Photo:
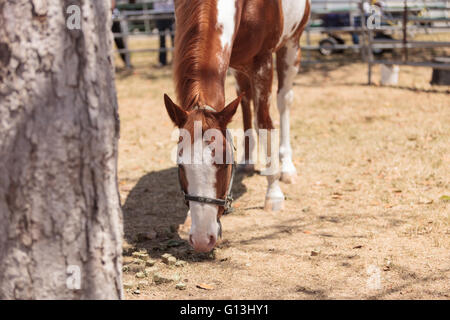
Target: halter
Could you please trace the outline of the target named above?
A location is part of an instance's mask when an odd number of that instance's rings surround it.
[[[180,187],[184,197],[185,203],[189,209],[189,201],[216,205],[224,208],[223,216],[232,212],[233,212],[232,204],[233,200],[232,193],[232,187],[234,179],[236,163],[234,157],[234,148],[233,141],[228,139],[228,135],[227,133],[226,138],[229,143],[231,147],[231,154],[233,161],[232,166],[232,170],[227,192],[224,199],[213,198],[201,196],[196,196],[187,194],[183,188],[181,180],[180,172],[182,168],[181,164],[178,165],[178,176]],[[221,222],[218,216],[217,221],[219,225],[219,237],[223,236],[222,235],[222,229]]]

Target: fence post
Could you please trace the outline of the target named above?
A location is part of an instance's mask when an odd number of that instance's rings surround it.
[[[145,19],[144,22],[145,30],[146,34],[150,33],[151,29],[150,31],[150,23],[149,19]],[[148,4],[146,3],[144,3],[143,8],[146,13],[148,10]]]
[[[367,36],[368,42],[368,53],[367,51],[368,57],[368,84],[371,85],[372,83],[372,71],[374,58],[373,53],[373,36],[372,25],[371,28],[368,28],[366,20],[364,23],[366,26],[368,33],[368,38]],[[370,11],[372,14],[372,7]]]
[[[129,31],[128,24],[128,20],[126,17],[126,12],[123,12],[119,17],[120,22],[121,26],[122,34],[121,33],[122,38],[126,51],[125,53],[126,67],[130,67],[131,65],[131,61],[130,52],[128,48],[128,39]]]
[[[307,46],[310,46],[311,45],[310,32],[309,27],[307,27],[306,32],[306,38]],[[310,61],[311,55],[311,54],[310,50],[306,50],[306,55],[307,61]]]
[[[407,29],[408,15],[407,4],[407,0],[404,0],[403,20],[403,47],[404,45],[403,52],[403,62],[405,62],[406,63],[408,59],[407,40]]]
[[[361,0],[360,5],[361,26],[362,30],[361,34],[363,39],[362,53],[362,57],[363,61],[366,61],[368,65],[368,84],[371,85],[372,83],[371,79],[372,77],[372,66],[371,59],[372,47],[372,43],[369,38],[370,38],[370,35],[367,27],[367,23],[365,18],[364,5],[366,1],[367,0]]]

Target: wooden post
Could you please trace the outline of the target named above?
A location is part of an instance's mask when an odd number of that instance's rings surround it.
[[[374,62],[372,43],[373,45],[373,34],[372,29],[368,28],[367,29],[368,33],[367,37],[368,43],[368,48],[367,52],[368,58],[368,84],[371,85],[372,83],[371,78],[372,80],[372,74],[373,60]]]
[[[144,21],[145,29],[145,34],[149,34],[151,32],[150,27],[150,21],[147,17]],[[149,4],[145,3],[143,5],[143,9],[146,13],[147,12],[149,8],[148,9],[148,5]]]
[[[371,79],[372,77],[372,64],[371,62],[372,44],[369,38],[370,38],[370,34],[367,25],[366,18],[365,20],[364,4],[366,0],[362,0],[360,4],[360,10],[362,33],[361,32],[362,38],[362,57],[364,62],[365,60],[368,64],[368,84],[371,85],[372,83]]]
[[[128,20],[126,12],[122,12],[122,13],[119,18],[120,19],[122,34],[121,34],[125,48],[127,51],[125,53],[126,66],[127,68],[132,65],[131,64],[131,53],[128,46],[128,41],[129,31]]]
[[[408,58],[408,52],[406,44],[407,44],[407,29],[408,15],[407,4],[407,0],[404,0],[403,20],[403,44],[404,48],[403,49],[403,62],[407,62]]]
[[[307,45],[308,47],[311,45],[310,32],[309,26],[306,30],[306,39]],[[308,50],[306,50],[306,57],[307,61],[310,61],[311,57],[311,52],[308,48]]]

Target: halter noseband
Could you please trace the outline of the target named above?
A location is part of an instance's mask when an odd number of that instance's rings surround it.
[[[234,179],[236,163],[234,157],[234,148],[233,141],[228,139],[228,133],[227,136],[227,140],[230,144],[231,148],[231,154],[233,162],[232,165],[232,170],[227,192],[224,199],[212,198],[201,196],[196,196],[187,194],[183,189],[180,173],[182,166],[180,163],[178,166],[178,177],[182,193],[183,193],[185,203],[189,208],[189,201],[216,205],[224,208],[223,215],[229,214],[233,211],[232,204],[233,200],[232,193],[232,187]],[[218,216],[217,221],[219,225],[219,237],[223,236],[222,235],[222,229],[219,217]]]

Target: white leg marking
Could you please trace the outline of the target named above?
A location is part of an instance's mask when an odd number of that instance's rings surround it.
[[[284,194],[283,194],[279,185],[279,175],[273,175],[267,177],[268,181],[268,189],[266,195],[264,209],[270,211],[278,211],[283,209],[284,203]]]
[[[274,200],[283,202],[284,198],[284,195],[279,185],[279,173],[278,152],[276,152],[277,144],[277,130],[268,130],[260,129],[258,132],[260,143],[263,149],[264,155],[266,159],[266,169],[261,172],[261,175],[266,175],[267,177],[268,186],[266,196],[266,205],[268,200]],[[270,156],[268,155],[269,151],[270,149]],[[274,208],[266,208],[271,210]]]
[[[284,199],[284,195],[279,185],[279,182],[277,174],[276,176],[268,176],[268,189],[266,194],[266,198],[275,199]]]
[[[292,86],[294,78],[298,71],[298,69],[295,65],[295,61],[297,56],[297,48],[291,43],[287,43],[288,48],[285,60],[286,67],[283,85],[277,96],[277,104],[280,114],[280,148],[279,153],[281,165],[281,173],[295,174],[296,170],[292,160],[292,150],[290,142],[290,107],[293,101],[293,93]]]

